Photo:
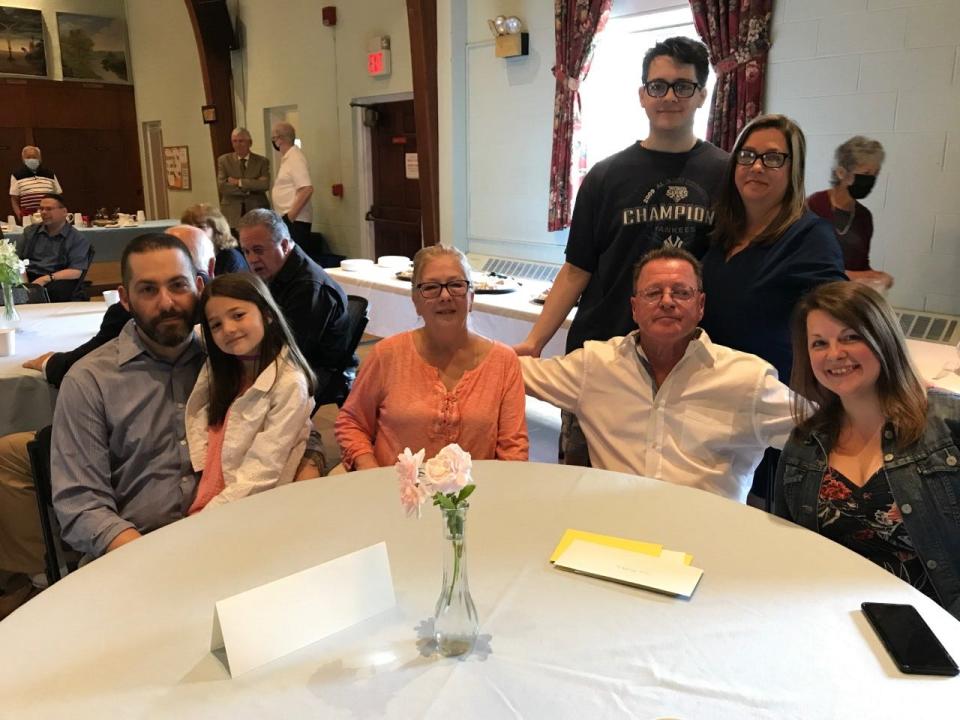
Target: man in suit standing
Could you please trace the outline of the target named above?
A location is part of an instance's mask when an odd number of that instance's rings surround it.
[[[238,126],[231,134],[231,141],[234,152],[221,155],[217,160],[220,207],[232,230],[237,228],[241,217],[247,212],[254,209],[271,207],[267,196],[270,180],[269,162],[267,158],[250,152],[252,137],[247,129]]]

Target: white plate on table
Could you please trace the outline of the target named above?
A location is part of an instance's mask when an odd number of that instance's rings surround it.
[[[411,261],[409,257],[388,255],[379,257],[377,263],[382,268],[398,270],[404,270],[410,267]]]
[[[342,270],[350,272],[359,272],[370,269],[374,266],[374,262],[369,259],[346,259],[341,262],[340,267]]]

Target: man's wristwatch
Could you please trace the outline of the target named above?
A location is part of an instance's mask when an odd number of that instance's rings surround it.
[[[48,277],[49,282],[53,282],[55,280],[54,275],[53,273],[48,273],[47,277]]]

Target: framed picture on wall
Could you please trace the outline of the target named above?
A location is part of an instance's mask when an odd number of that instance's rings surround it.
[[[163,148],[164,159],[168,190],[191,190],[190,170],[188,146],[168,146]]]
[[[125,83],[129,82],[127,37],[124,19],[120,18],[57,12],[57,18],[63,75],[64,79],[78,79]]]
[[[41,10],[37,10],[0,6],[0,74],[11,74],[46,77],[47,73],[42,16]]]

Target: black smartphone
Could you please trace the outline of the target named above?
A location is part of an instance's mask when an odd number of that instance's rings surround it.
[[[913,674],[957,676],[960,672],[957,665],[917,611],[912,605],[864,602],[861,606],[862,610],[899,669],[905,673]]]

